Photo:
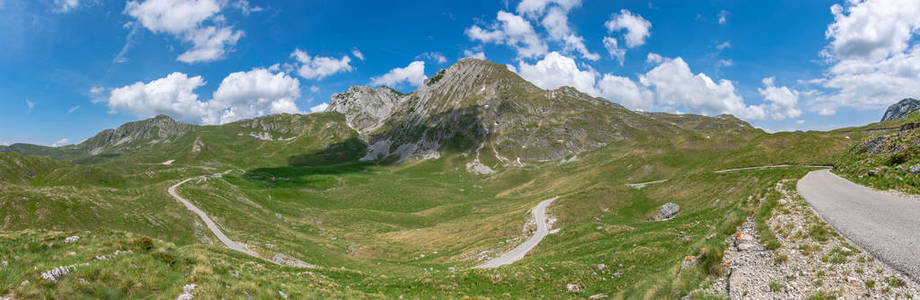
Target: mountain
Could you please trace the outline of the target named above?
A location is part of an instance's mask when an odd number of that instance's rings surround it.
[[[920,100],[912,98],[905,98],[898,102],[888,107],[888,108],[880,121],[885,121],[897,119],[906,117],[915,111],[920,110]]]
[[[329,110],[345,114],[349,126],[362,133],[362,139],[370,146],[363,159],[403,161],[410,158],[437,158],[444,150],[475,154],[489,165],[505,165],[558,160],[641,135],[674,134],[680,132],[677,127],[629,110],[605,99],[593,97],[567,86],[552,90],[544,90],[523,79],[503,65],[476,59],[466,58],[432,76],[410,94],[400,94],[388,88],[351,87],[347,92],[334,95],[331,100]]]
[[[195,283],[194,296],[247,295],[257,298],[462,298],[467,297],[564,298],[606,295],[611,298],[677,299],[722,273],[724,242],[754,211],[770,208],[756,200],[776,196],[777,183],[805,175],[811,168],[796,167],[722,173],[713,170],[779,164],[829,164],[868,130],[856,128],[830,132],[766,133],[730,115],[708,116],[637,112],[567,87],[544,91],[501,65],[476,59],[465,59],[433,75],[411,93],[403,94],[386,87],[353,87],[332,97],[328,112],[309,114],[276,114],[214,126],[183,124],[162,115],[103,131],[80,144],[54,148],[16,143],[0,154],[0,258],[10,264],[0,272],[0,295],[18,298],[138,298],[153,294],[175,297]],[[495,269],[473,268],[516,247],[530,236],[532,208],[546,199],[557,199],[545,210],[552,218],[551,233],[520,261]],[[228,237],[267,259],[282,254],[317,266],[310,270],[280,266],[226,249],[198,216],[166,191],[182,182],[173,190],[206,214]],[[650,221],[664,203],[679,204],[679,213],[668,221]],[[42,278],[42,274],[63,268],[69,272],[55,281]],[[887,128],[903,119],[874,125]]]

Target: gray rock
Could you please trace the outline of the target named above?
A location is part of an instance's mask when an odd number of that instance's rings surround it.
[[[915,111],[920,110],[920,100],[911,98],[905,98],[897,103],[889,106],[884,115],[881,121],[894,120],[894,119],[903,118],[909,115]]]
[[[667,220],[673,218],[679,211],[679,205],[675,203],[667,203],[659,207],[657,217],[656,215],[656,220]]]
[[[916,165],[912,165],[909,169],[910,172],[914,174],[920,174],[920,164],[914,164]]]
[[[582,288],[577,284],[575,283],[571,283],[566,286],[568,292],[571,292],[576,293],[581,292]]]

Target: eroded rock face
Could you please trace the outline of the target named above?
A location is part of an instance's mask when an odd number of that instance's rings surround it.
[[[156,117],[144,120],[127,123],[115,129],[108,129],[101,132],[95,136],[78,145],[81,148],[86,149],[95,155],[103,152],[109,149],[120,146],[128,146],[140,142],[144,144],[150,144],[163,142],[169,139],[181,136],[193,129],[193,125],[178,122],[171,118],[165,115],[158,115]],[[134,147],[142,146],[139,144]]]
[[[915,111],[920,110],[920,100],[911,98],[905,98],[897,103],[889,106],[884,115],[881,121],[886,121],[905,117]]]
[[[352,86],[345,92],[333,95],[330,100],[330,105],[326,111],[333,111],[343,113],[346,117],[346,123],[352,128],[364,135],[374,131],[381,126],[388,117],[392,114],[399,103],[405,99],[404,95],[392,89],[385,87],[372,88],[363,86]]]

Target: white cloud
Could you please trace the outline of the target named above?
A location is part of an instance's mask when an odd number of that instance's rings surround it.
[[[68,108],[67,114],[70,114],[74,112],[80,108],[80,105],[75,105],[77,106],[74,106],[69,109]]]
[[[344,54],[340,59],[330,57],[314,56],[312,57],[302,50],[297,49],[290,55],[293,57],[301,64],[297,70],[298,75],[306,79],[315,79],[320,80],[327,76],[342,72],[349,72],[353,70],[353,68],[350,64],[351,58]]]
[[[300,97],[300,82],[284,73],[272,73],[266,69],[257,68],[250,71],[230,73],[222,82],[213,94],[213,99],[208,102],[209,115],[202,121],[206,124],[223,124],[243,119],[278,113],[300,113],[295,101]]]
[[[475,25],[469,28],[465,31],[466,35],[473,41],[480,41],[484,43],[491,43],[508,45],[516,50],[520,58],[533,58],[545,54],[548,50],[547,45],[534,30],[530,22],[519,16],[505,11],[499,11],[497,15],[497,22],[487,30]]]
[[[551,39],[555,41],[561,41],[564,46],[564,51],[574,51],[580,54],[583,58],[594,61],[600,58],[598,54],[590,52],[584,44],[584,39],[574,33],[568,25],[568,8],[558,7],[551,7],[541,22],[542,26],[547,30]]]
[[[133,0],[126,3],[124,13],[135,18],[140,25],[154,33],[166,33],[192,45],[191,49],[181,54],[177,60],[188,63],[205,62],[221,59],[237,42],[243,35],[242,31],[234,30],[232,26],[223,25],[225,18],[219,14],[226,1],[210,0],[146,0],[141,3]],[[204,25],[208,21],[216,25]]]
[[[201,76],[189,77],[185,74],[176,72],[165,77],[145,83],[139,82],[112,90],[107,102],[111,112],[126,111],[141,117],[148,117],[158,114],[166,114],[188,122],[199,122],[205,124],[221,124],[241,119],[277,113],[299,113],[295,101],[300,96],[299,81],[283,73],[273,73],[266,69],[257,68],[246,72],[235,72],[224,78],[210,101],[204,102],[199,100],[199,96],[194,90],[204,85],[204,81]]]
[[[719,44],[716,47],[717,50],[722,50],[730,47],[731,45],[731,43],[727,41],[724,42]]]
[[[650,90],[643,86],[637,84],[629,78],[625,77],[617,76],[610,74],[605,74],[597,84],[601,96],[610,100],[616,102],[633,109],[650,110],[654,104],[654,95]]]
[[[920,1],[910,0],[871,0],[865,1],[853,0],[848,2],[846,9],[837,3],[830,8],[836,22],[829,25],[825,34],[827,38],[832,40],[828,46],[835,56],[842,58],[851,58],[855,57],[879,60],[902,52],[908,48],[908,44],[912,37],[920,28]]]
[[[805,124],[805,120],[796,120],[795,123],[799,125]]]
[[[68,12],[80,6],[80,1],[78,0],[54,0],[54,4],[56,7],[57,11],[62,12]]]
[[[581,0],[522,0],[515,9],[520,14],[531,17],[536,17],[543,14],[547,6],[554,4],[566,11],[581,5]]]
[[[532,65],[522,61],[519,63],[518,72],[525,79],[544,89],[555,89],[564,86],[571,86],[583,92],[593,95],[599,95],[594,86],[597,73],[592,70],[580,71],[574,60],[559,53],[554,51],[549,53],[541,60]]]
[[[95,86],[90,88],[90,93],[94,95],[97,95],[103,93],[105,90],[105,88],[100,86]]]
[[[659,65],[645,74],[640,76],[640,82],[644,85],[654,89],[658,104],[670,106],[682,107],[690,112],[711,115],[725,113],[730,113],[743,119],[754,120],[761,120],[767,115],[763,107],[746,105],[742,97],[738,95],[732,82],[721,78],[717,83],[704,73],[693,74],[687,64],[681,57],[673,59],[667,59]]]
[[[920,31],[920,2],[911,0],[869,0],[865,1],[848,1],[846,7],[834,4],[831,9],[835,21],[827,27],[826,36],[830,41],[822,54],[831,64],[824,77],[807,82],[822,86],[826,91],[816,94],[809,103],[809,108],[823,115],[834,115],[839,107],[851,107],[859,109],[879,109],[906,97],[915,97],[920,94],[920,44],[917,39],[917,35]]]
[[[206,109],[206,104],[198,100],[198,96],[193,90],[206,84],[201,76],[189,77],[183,73],[175,72],[166,77],[154,80],[147,83],[139,82],[112,90],[107,103],[112,113],[122,110],[131,112],[140,117],[148,117],[160,114],[167,114],[182,120],[192,122],[199,122]]]
[[[729,67],[733,65],[733,60],[729,59],[722,59],[718,61],[717,65],[721,67]]]
[[[464,50],[464,56],[470,58],[475,58],[483,60],[487,59],[484,53],[485,52],[480,51]]]
[[[439,52],[425,52],[415,58],[417,59],[426,59],[437,62],[437,63],[442,64],[446,63],[447,59],[444,55]]]
[[[314,106],[310,107],[310,112],[313,113],[325,112],[328,107],[328,103],[321,103],[321,104]]]
[[[239,1],[232,2],[230,5],[235,8],[239,9],[244,15],[248,15],[253,12],[258,12],[263,10],[263,8],[258,6],[254,6],[250,5],[248,0],[237,0]]]
[[[176,60],[187,63],[204,62],[214,61],[223,57],[227,50],[227,45],[235,45],[243,35],[243,31],[235,31],[231,28],[219,28],[212,26],[189,32],[185,38],[193,43],[193,48],[181,54]]]
[[[605,27],[608,29],[608,33],[621,30],[626,30],[624,37],[627,47],[631,48],[643,45],[645,41],[650,35],[650,28],[652,24],[641,16],[637,14],[633,14],[628,10],[622,9],[619,14],[614,13],[609,20],[605,23]]]
[[[608,52],[611,57],[616,58],[619,62],[621,66],[623,65],[626,52],[626,49],[619,48],[618,43],[616,39],[611,37],[606,37],[603,39],[603,43]],[[652,55],[651,53],[648,55]]]
[[[65,138],[61,138],[50,145],[52,147],[58,147],[70,144],[70,143],[69,139]]]
[[[319,91],[321,89],[318,86],[314,85],[310,87],[310,89],[311,93],[315,93]]]
[[[384,85],[393,87],[403,82],[406,82],[413,86],[417,86],[423,83],[426,78],[427,78],[424,73],[424,69],[425,65],[423,61],[414,61],[404,68],[395,68],[383,75],[371,78],[371,85]]]
[[[767,103],[765,108],[771,118],[775,120],[780,120],[788,118],[795,118],[801,115],[802,112],[797,107],[799,96],[799,92],[795,90],[784,87],[777,87],[774,85],[775,77],[769,77],[762,80],[764,88],[758,88],[758,92]]]
[[[664,58],[660,55],[655,53],[651,53],[651,52],[647,55],[646,62],[648,63],[655,64],[659,64],[664,61]]]
[[[365,58],[362,52],[356,48],[355,47],[352,51],[352,55],[359,59],[359,60],[363,61]]]
[[[27,99],[25,101],[28,111],[29,112],[30,112],[34,109],[35,103]]]
[[[727,21],[727,17],[729,14],[729,12],[725,10],[722,10],[718,15],[718,23],[721,24],[725,24]]]

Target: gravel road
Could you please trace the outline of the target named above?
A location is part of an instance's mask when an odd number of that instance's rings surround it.
[[[542,240],[545,236],[549,234],[550,226],[547,222],[546,208],[555,200],[559,197],[554,197],[541,202],[532,209],[532,215],[536,223],[537,229],[534,235],[518,246],[510,251],[503,254],[502,255],[476,267],[477,268],[495,268],[504,265],[513,263],[521,259]]]
[[[219,240],[229,248],[255,257],[260,257],[245,247],[229,239],[209,217],[200,209],[195,206],[190,202],[178,194],[176,190],[179,186],[198,177],[192,177],[184,180],[172,186],[168,190],[169,194],[178,201],[182,203],[190,210],[199,216],[205,223],[208,228],[216,235]]]
[[[838,176],[826,169],[810,172],[797,183],[798,193],[829,223],[842,235],[884,262],[905,273],[915,281],[920,282],[920,201],[905,198],[886,192],[876,190],[856,184]]]

